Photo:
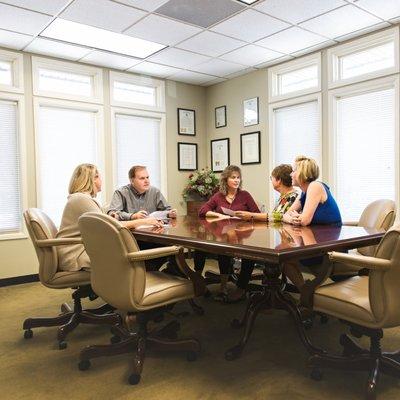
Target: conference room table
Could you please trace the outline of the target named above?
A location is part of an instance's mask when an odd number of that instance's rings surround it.
[[[310,355],[324,351],[311,344],[306,332],[304,321],[307,311],[312,312],[313,293],[330,275],[332,266],[327,255],[329,251],[341,251],[378,244],[384,234],[383,230],[353,226],[314,225],[305,227],[298,227],[283,223],[271,223],[248,221],[231,218],[227,219],[203,218],[192,216],[180,216],[171,220],[162,228],[140,227],[132,232],[137,240],[155,243],[162,245],[178,245],[191,249],[200,250],[205,252],[249,259],[264,263],[262,284],[261,289],[251,295],[242,319],[233,321],[233,327],[244,327],[242,336],[238,344],[226,351],[225,356],[229,361],[239,357],[248,340],[256,317],[261,309],[286,309],[294,319],[299,336]],[[300,303],[294,300],[293,296],[286,291],[286,279],[281,273],[281,264],[286,261],[312,258],[322,256],[322,262],[311,269],[314,279],[307,280],[300,293]]]

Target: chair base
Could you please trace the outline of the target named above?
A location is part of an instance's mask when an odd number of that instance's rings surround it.
[[[59,350],[67,348],[66,336],[71,332],[80,324],[110,325],[113,326],[121,323],[121,318],[119,314],[113,313],[114,308],[107,304],[101,306],[95,309],[82,310],[81,302],[81,298],[88,297],[92,289],[85,287],[77,289],[73,294],[74,302],[74,308],[72,309],[67,303],[63,303],[61,307],[61,313],[59,316],[50,318],[29,318],[24,321],[23,326],[25,339],[29,339],[33,337],[33,332],[31,328],[59,326],[57,336]]]
[[[400,378],[400,352],[382,352],[380,346],[380,341],[383,335],[382,330],[375,330],[352,325],[351,328],[351,333],[358,337],[365,335],[369,336],[371,341],[370,350],[365,349],[358,345],[353,338],[346,334],[341,335],[340,339],[340,343],[343,347],[343,352],[342,356],[334,356],[320,353],[312,355],[309,360],[309,364],[312,369],[311,376],[314,379],[319,380],[322,376],[320,369],[325,367],[345,370],[368,371],[368,375],[365,398],[368,400],[372,400],[376,399],[376,388],[380,373],[388,374],[395,377]]]
[[[176,321],[171,322],[159,330],[149,333],[147,331],[147,322],[154,318],[154,312],[136,314],[139,327],[137,332],[130,332],[120,324],[111,328],[114,335],[111,339],[111,344],[107,345],[96,345],[88,346],[80,352],[80,360],[78,366],[80,370],[86,370],[91,367],[90,359],[106,356],[112,356],[127,353],[133,353],[132,368],[127,382],[133,385],[140,382],[146,352],[148,347],[160,351],[165,351],[184,352],[188,361],[195,361],[200,351],[200,344],[198,340],[190,338],[188,339],[177,339],[177,333],[180,328],[180,324]]]

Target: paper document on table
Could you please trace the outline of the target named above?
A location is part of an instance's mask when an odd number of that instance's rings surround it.
[[[234,217],[235,216],[235,212],[233,210],[223,207],[221,207],[222,212],[227,215]]]
[[[163,210],[165,211],[155,211],[149,214],[148,217],[149,217],[161,220],[166,220],[168,219],[168,215],[169,211],[167,210]]]

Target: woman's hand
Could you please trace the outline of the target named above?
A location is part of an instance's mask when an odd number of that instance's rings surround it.
[[[240,219],[247,220],[251,220],[253,217],[253,213],[246,211],[235,211],[234,213],[235,217],[242,218]]]
[[[301,225],[301,214],[294,210],[292,210],[287,212],[286,212],[283,217],[283,221],[290,224],[297,225]]]
[[[158,228],[160,228],[164,225],[162,221],[154,218],[149,217],[151,218],[146,218],[141,221],[141,224],[144,225],[149,225],[154,226]]]

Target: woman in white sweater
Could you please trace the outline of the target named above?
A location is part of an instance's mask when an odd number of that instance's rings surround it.
[[[57,237],[60,238],[80,238],[81,234],[78,227],[78,220],[80,216],[87,212],[96,212],[103,213],[102,209],[95,199],[97,193],[101,191],[102,182],[101,177],[96,166],[92,164],[80,164],[75,169],[70,180],[68,200],[63,212],[60,228]],[[59,246],[57,249],[60,269],[64,271],[76,271],[85,268],[90,268],[90,260],[82,244],[73,245]],[[139,220],[123,221],[119,222],[131,230],[140,225],[153,225],[157,227],[161,227],[163,223],[153,218],[148,218]]]

